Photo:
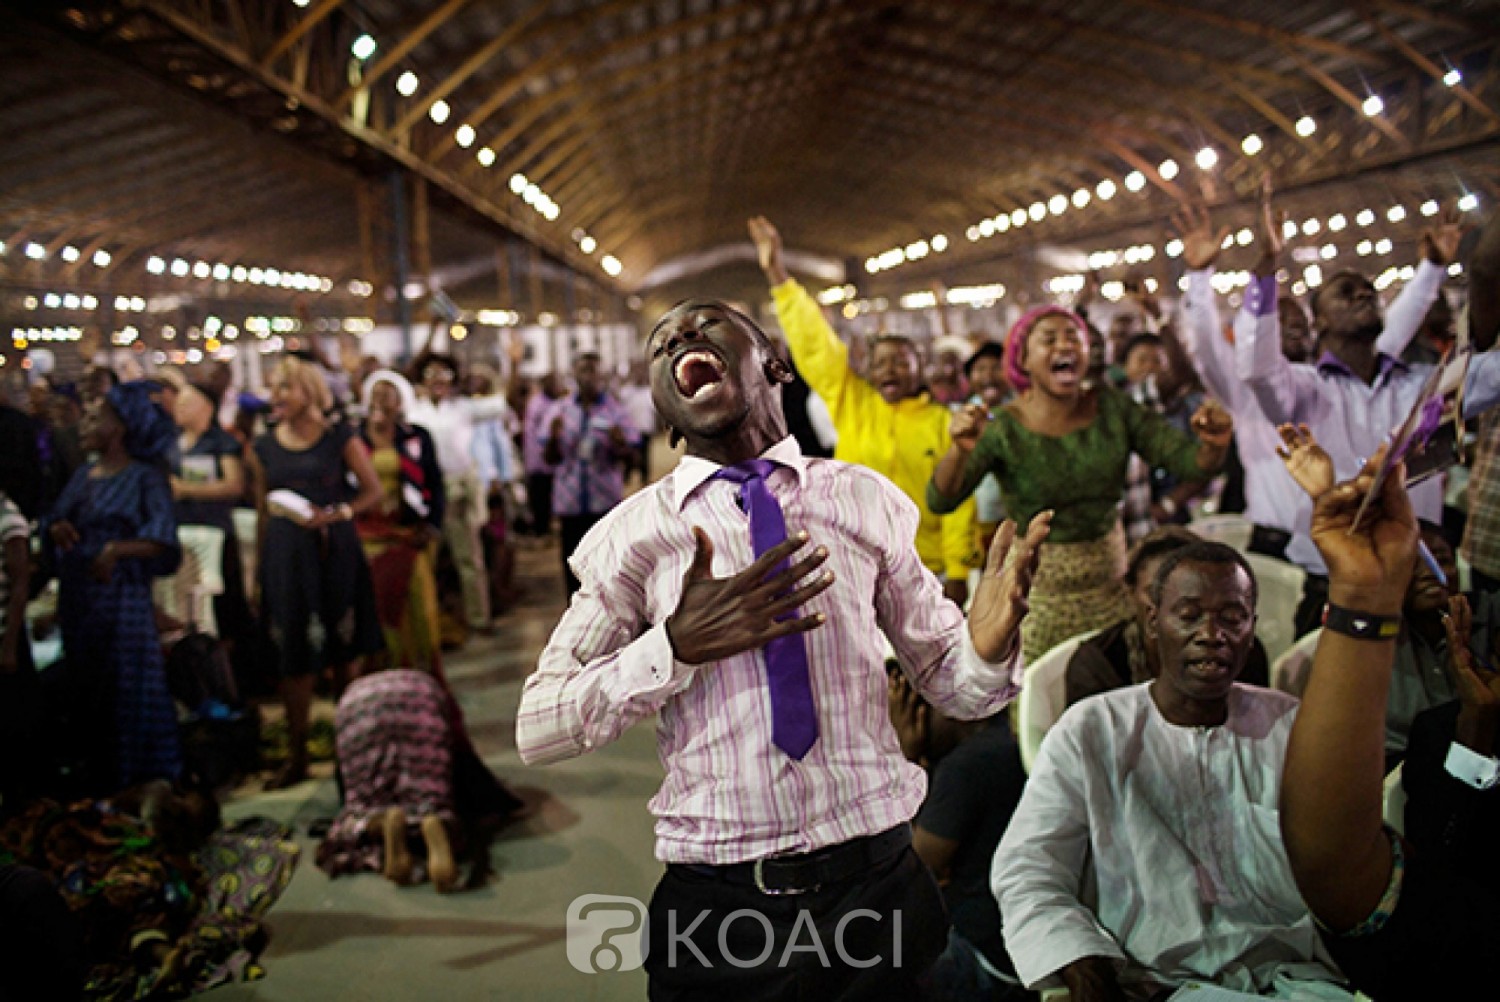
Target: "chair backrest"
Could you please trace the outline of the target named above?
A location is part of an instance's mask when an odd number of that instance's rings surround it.
[[[1065,677],[1068,664],[1081,643],[1096,635],[1100,631],[1096,630],[1064,640],[1026,668],[1018,701],[1017,735],[1023,767],[1029,773],[1046,732],[1053,726],[1066,708]]]
[[[1270,687],[1300,698],[1306,687],[1317,645],[1322,631],[1317,629],[1297,640],[1293,646],[1272,662],[1270,673]]]
[[[153,600],[165,613],[206,633],[217,634],[217,626],[212,603],[213,597],[223,593],[222,556],[227,536],[222,529],[197,525],[186,525],[178,527],[178,537],[182,552],[182,562],[176,573],[169,578],[158,579],[153,588]]]
[[[1406,795],[1403,783],[1404,761],[1388,774],[1383,785],[1383,815],[1385,824],[1404,835],[1404,822],[1406,802]]]
[[[1291,648],[1295,640],[1296,613],[1301,600],[1306,574],[1300,567],[1282,560],[1249,552],[1246,558],[1256,576],[1258,591],[1256,634],[1265,648],[1268,661],[1274,664],[1281,655]]]
[[[258,512],[252,508],[235,507],[232,511],[232,522],[234,529],[235,540],[240,549],[241,565],[244,575],[244,583],[247,595],[254,593],[257,556]]]
[[[1243,552],[1248,548],[1253,530],[1253,523],[1242,515],[1234,514],[1209,515],[1193,521],[1186,527],[1205,540],[1223,543]]]

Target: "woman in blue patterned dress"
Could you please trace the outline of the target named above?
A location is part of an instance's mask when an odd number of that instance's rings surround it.
[[[152,578],[174,573],[181,559],[165,457],[176,435],[172,421],[151,398],[156,384],[140,380],[115,386],[88,406],[80,428],[82,445],[98,457],[77,469],[42,526],[60,580],[59,621],[68,668],[77,685],[79,720],[96,771],[92,782],[113,789],[156,778],[175,779],[181,770],[181,758],[175,710],[168,690],[152,601]]]

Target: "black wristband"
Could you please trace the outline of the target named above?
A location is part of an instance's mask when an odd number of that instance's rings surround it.
[[[1357,639],[1378,641],[1393,640],[1399,635],[1401,622],[1400,617],[1389,617],[1348,609],[1331,603],[1327,606],[1323,628]]]

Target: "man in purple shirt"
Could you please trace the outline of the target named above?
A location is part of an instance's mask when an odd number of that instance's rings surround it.
[[[568,563],[583,536],[624,498],[624,469],[641,440],[622,404],[605,389],[598,355],[584,352],[574,362],[575,395],[558,400],[547,413],[545,459],[554,466],[551,509],[560,521],[561,553],[569,596],[581,586]]]
[[[966,621],[916,554],[917,507],[886,478],[851,464],[804,457],[788,432],[779,395],[792,370],[752,320],[718,301],[688,301],[668,312],[646,342],[654,403],[669,432],[686,442],[686,454],[673,472],[620,504],[581,542],[572,564],[583,582],[526,685],[517,716],[517,748],[528,764],[561,761],[599,747],[654,714],[666,780],[648,805],[657,818],[657,855],[668,868],[650,904],[646,964],[652,999],[916,997],[918,977],[945,948],[947,923],[938,888],[911,848],[910,822],[925,794],[926,774],[903,757],[887,712],[886,637],[915,691],[954,719],[983,719],[995,715],[1020,688],[1019,627],[1050,513],[1039,514],[1022,539],[1012,522],[1001,527]]]
[[[561,378],[557,373],[548,373],[540,381],[525,403],[522,434],[523,460],[526,474],[528,498],[532,516],[531,534],[543,538],[550,534],[552,518],[552,490],[554,466],[546,460],[545,453],[548,435],[548,415],[555,403],[567,394]]]

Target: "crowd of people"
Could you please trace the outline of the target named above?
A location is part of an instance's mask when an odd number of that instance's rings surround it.
[[[1500,355],[1500,221],[1464,246],[1470,293],[1456,323],[1443,284],[1464,232],[1446,213],[1422,236],[1415,276],[1383,311],[1373,283],[1353,271],[1332,275],[1301,304],[1277,280],[1288,254],[1269,184],[1262,192],[1254,274],[1227,325],[1211,277],[1227,233],[1201,208],[1177,215],[1186,272],[1181,301],[1165,305],[1136,280],[1108,325],[1092,281],[1076,299],[1026,308],[1003,337],[845,340],[787,267],[780,231],[762,216],[747,227],[768,285],[774,326],[734,303],[689,298],[654,324],[627,379],[587,352],[535,384],[428,350],[396,369],[370,357],[342,371],[311,350],[279,358],[263,400],[216,366],[130,378],[95,363],[72,385],[36,377],[24,412],[0,410],[0,908],[38,917],[33,930],[0,943],[0,967],[39,971],[32,992],[138,998],[256,975],[261,920],[298,862],[290,829],[260,820],[224,827],[212,797],[255,759],[227,763],[222,723],[247,717],[246,690],[280,693],[289,749],[264,786],[281,790],[308,780],[314,697],[332,698],[340,805],[315,855],[329,876],[367,872],[448,892],[482,877],[485,834],[522,807],[476,752],[444,669],[445,654],[495,632],[497,613],[514,600],[517,540],[556,540],[568,607],[525,687],[515,727],[522,760],[542,764],[585,754],[653,716],[666,780],[650,804],[665,873],[652,901],[647,964],[652,998],[856,996],[999,1001],[1064,986],[1075,1000],[1161,998],[1194,982],[1275,998],[1406,998],[1461,989],[1492,936],[1497,891],[1481,856],[1497,787],[1500,722]],[[1420,403],[1423,435],[1450,427],[1455,460],[1473,449],[1466,495],[1444,492],[1445,470],[1413,479],[1388,439]],[[1266,650],[1262,559],[1302,570],[1291,651]],[[201,534],[218,540],[210,621],[163,605],[159,581],[202,572]],[[1030,758],[1005,707],[1047,685],[1064,708]],[[1193,515],[1205,503],[1245,526],[1236,546],[1200,533]],[[1438,365],[1458,357],[1452,406],[1427,401]],[[771,956],[720,930],[748,908]],[[682,457],[654,479],[649,455],[658,428]],[[33,639],[55,628],[60,661],[34,665]],[[254,538],[242,558],[236,509],[253,510]],[[1383,807],[1390,786],[1406,790],[1404,818]],[[715,915],[697,937],[673,917]],[[839,964],[800,941],[840,942]]]
[[[829,996],[996,1000],[1062,987],[1075,999],[1159,999],[1198,984],[1259,997],[1404,999],[1460,992],[1480,982],[1497,902],[1481,845],[1495,801],[1500,685],[1495,674],[1496,408],[1500,395],[1500,220],[1465,246],[1457,215],[1444,213],[1422,237],[1415,276],[1383,311],[1373,282],[1353,271],[1331,275],[1302,304],[1282,289],[1288,254],[1269,184],[1262,190],[1254,275],[1227,326],[1210,278],[1227,236],[1202,208],[1179,213],[1186,295],[1171,309],[1128,280],[1128,306],[1099,331],[1090,294],[1025,310],[1002,339],[843,338],[786,266],[780,232],[763,216],[748,222],[783,343],[733,303],[687,299],[659,319],[645,345],[657,416],[686,454],[667,476],[619,504],[581,539],[569,566],[581,585],[525,687],[516,730],[522,760],[540,764],[586,754],[654,715],[666,780],[650,804],[665,873],[653,896],[646,966],[652,998]],[[1065,708],[1027,762],[1004,707],[1025,687],[1053,687]],[[1256,560],[1302,568],[1295,623],[1267,624]],[[1236,545],[1197,533],[1196,507],[1239,514]],[[815,948],[860,918],[858,949],[834,962]],[[1442,283],[1456,261],[1470,278],[1458,325]],[[1474,449],[1467,492],[1444,495],[1447,468]],[[1258,634],[1271,625],[1304,641],[1270,653]],[[1386,787],[1405,788],[1405,811],[1385,809]],[[1473,592],[1460,593],[1459,548],[1471,567]],[[1405,421],[1423,440],[1415,451],[1395,435]],[[749,910],[754,934],[729,926]],[[820,407],[834,441],[816,434]]]
[[[259,921],[289,880],[299,855],[290,828],[269,822],[223,827],[214,800],[256,767],[261,749],[257,695],[279,691],[287,738],[286,756],[263,783],[268,791],[309,780],[313,705],[319,692],[334,701],[334,760],[342,804],[320,841],[315,862],[331,876],[369,870],[403,886],[428,880],[444,893],[485,879],[488,836],[523,806],[478,756],[444,672],[444,654],[493,632],[496,612],[517,598],[511,570],[516,535],[561,536],[564,554],[624,495],[626,470],[643,470],[646,443],[593,354],[574,359],[570,388],[559,374],[532,385],[428,351],[400,371],[363,358],[354,373],[332,367],[314,350],[280,358],[261,397],[216,364],[125,379],[106,363],[92,364],[74,384],[39,376],[22,409],[1,408],[0,611],[0,870],[7,952],[37,943],[9,936],[14,916],[39,909],[55,981],[15,982],[18,998],[135,997],[197,990],[260,972],[253,959],[266,940]],[[32,650],[50,634],[60,637],[61,658],[38,666]],[[101,909],[92,899],[119,880],[136,889]],[[219,893],[214,884],[225,872],[254,896]],[[212,602],[173,603],[179,580],[189,595],[207,588]],[[68,848],[81,838],[110,849],[79,857]]]

